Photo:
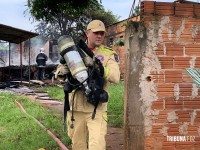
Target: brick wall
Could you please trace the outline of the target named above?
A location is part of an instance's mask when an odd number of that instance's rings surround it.
[[[143,13],[141,17],[142,21],[137,29],[133,24],[129,26],[127,32],[131,32],[134,30],[134,34],[132,38],[130,38],[130,33],[126,39],[131,43],[128,58],[130,62],[128,62],[127,78],[125,88],[125,102],[128,102],[125,106],[125,130],[133,131],[133,135],[136,131],[135,125],[141,126],[141,135],[144,129],[144,150],[200,150],[200,91],[198,87],[191,79],[186,72],[185,68],[200,68],[200,8],[200,4],[190,3],[176,3],[142,2],[142,9]],[[142,125],[137,123],[137,120],[133,122],[131,118],[138,108],[134,109],[133,102],[139,106],[138,112],[142,112],[144,118],[143,123],[144,128],[142,130]],[[128,143],[125,148],[130,149],[139,143],[133,143],[138,141],[130,137],[128,131],[126,133]],[[170,138],[178,136],[189,138],[185,141],[180,142]],[[138,82],[133,80],[134,74],[139,72],[139,85],[133,84]],[[138,59],[141,59],[142,64],[136,64]],[[137,97],[131,96],[131,92],[138,96]],[[144,43],[140,41],[141,36]],[[138,44],[138,48],[134,46]],[[138,90],[140,93],[137,95]]]
[[[125,36],[125,31],[127,24],[128,20],[139,21],[140,19],[140,17],[134,17],[132,18],[123,20],[123,21],[118,22],[115,24],[109,26],[108,25],[106,30],[107,30],[104,43],[105,43],[106,46],[110,47],[115,51],[116,51],[119,56],[120,62],[119,67],[120,65],[121,78],[123,78],[125,69],[125,54],[124,56],[125,51],[124,46],[116,46],[115,43],[121,38],[123,41]]]

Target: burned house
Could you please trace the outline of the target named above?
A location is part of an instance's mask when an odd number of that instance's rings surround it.
[[[40,48],[41,48],[41,44],[33,44],[39,42],[35,40],[31,40],[31,38],[38,36],[38,34],[4,25],[0,24],[0,36],[1,44],[5,45],[5,47],[1,46],[0,51],[0,82],[7,81],[20,80],[24,80],[28,81],[32,79],[36,79],[35,77],[37,73],[36,58],[36,57],[39,52]],[[53,42],[48,49],[47,47],[45,52],[50,59],[48,60],[47,65],[47,69],[46,67],[47,74],[50,74],[57,64],[59,57],[57,48],[53,44],[56,42]],[[44,43],[43,45],[42,47],[44,47]]]

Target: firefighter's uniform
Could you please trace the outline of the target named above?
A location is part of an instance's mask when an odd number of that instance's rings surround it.
[[[99,103],[96,114],[94,119],[92,121],[92,113],[94,110],[94,106],[91,104],[87,102],[87,98],[86,97],[83,93],[82,91],[77,91],[75,95],[74,102],[74,114],[75,118],[74,125],[74,129],[70,128],[71,123],[71,111],[68,111],[67,117],[68,131],[68,135],[72,140],[73,146],[72,144],[73,150],[87,150],[87,140],[86,138],[87,132],[89,129],[89,142],[88,144],[89,150],[102,150],[106,149],[106,145],[105,138],[107,131],[107,103]],[[105,81],[104,88],[108,93],[108,86],[110,83],[118,83],[120,79],[120,75],[118,62],[119,60],[117,55],[116,52],[102,45],[97,48],[94,51],[95,56],[101,61],[104,67],[104,75]],[[69,97],[70,102],[70,106],[72,106],[72,104],[71,97],[73,93],[71,93]]]
[[[40,50],[40,53],[37,55],[36,60],[38,67],[38,80],[42,80],[44,78],[44,74],[45,70],[46,62],[48,59],[48,57],[44,54],[44,50],[42,47]]]
[[[73,92],[69,94],[70,111],[67,112],[67,117],[68,135],[72,140],[72,149],[75,150],[106,150],[106,145],[105,138],[107,131],[107,103],[99,103],[96,110],[96,114],[94,119],[92,119],[92,114],[94,110],[94,105],[87,102],[87,98],[83,92],[83,91],[79,90],[74,94]],[[104,85],[104,90],[108,92],[108,86],[110,83],[118,83],[120,79],[119,65],[119,60],[116,52],[102,45],[100,45],[93,50],[95,57],[99,59],[103,65],[104,69],[104,76],[105,80]],[[94,20],[87,25],[87,31],[91,30],[93,32],[105,32],[105,27],[103,23],[99,20]],[[62,70],[67,70],[61,68],[67,66],[63,65],[59,65],[56,72],[57,74]],[[73,114],[75,121],[73,121],[73,128],[69,128],[72,124],[71,118]],[[74,95],[74,103],[71,101]],[[72,111],[72,106],[74,105],[73,110],[75,111]],[[91,40],[88,36],[88,43],[90,39]],[[61,52],[63,48],[61,45]],[[62,45],[62,42],[59,44]],[[92,38],[94,37],[89,37]]]
[[[72,144],[73,150],[87,150],[87,147],[89,147],[89,150],[102,150],[106,149],[106,145],[105,138],[107,131],[107,103],[99,103],[96,114],[94,119],[92,121],[92,113],[94,110],[94,106],[91,104],[87,102],[87,98],[83,93],[82,91],[77,91],[74,98],[74,114],[75,118],[74,124],[74,128],[70,128],[71,123],[72,124],[71,120],[72,112],[68,111],[67,115],[68,135],[72,140],[73,146]],[[105,81],[104,88],[108,93],[108,86],[110,83],[118,83],[120,79],[119,65],[119,59],[115,51],[111,50],[110,48],[106,47],[103,45],[101,45],[93,51],[94,55],[101,61],[104,67],[104,75]],[[57,75],[59,71],[65,74],[66,72],[66,66],[64,65],[59,65],[56,72]],[[71,106],[70,110],[72,110],[72,98],[71,98],[73,93],[70,93],[69,97],[70,105]],[[89,142],[87,146],[87,136],[88,130],[93,132],[89,132]]]

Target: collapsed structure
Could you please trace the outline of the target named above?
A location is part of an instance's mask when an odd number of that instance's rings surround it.
[[[0,63],[1,61],[0,73],[0,77],[1,81],[3,81],[10,80],[13,73],[14,74],[19,74],[22,80],[23,72],[23,64],[24,66],[22,59],[24,53],[22,52],[26,49],[27,50],[29,55],[27,56],[29,61],[25,63],[27,63],[29,74],[30,75],[30,54],[31,50],[30,39],[38,35],[39,34],[35,33],[19,29],[11,27],[6,25],[0,24],[0,40],[6,41],[9,42],[9,50],[2,50],[0,51],[1,55],[0,56],[1,58]],[[17,63],[20,68],[18,71],[11,70],[11,66],[13,62],[12,61],[11,53],[12,49],[14,49],[18,51],[18,53],[14,53],[13,58],[17,58],[19,59],[13,59],[18,61],[14,63]],[[19,47],[11,47],[11,43],[19,44]],[[25,42],[23,41],[27,41],[28,44],[24,46],[26,46],[26,48],[23,48],[22,42]],[[5,69],[6,66],[8,66],[9,67]],[[30,80],[30,76],[29,77]]]
[[[8,42],[6,46],[10,48],[8,49],[0,49],[0,82],[6,81],[7,82],[15,80],[21,80],[30,81],[30,79],[36,79],[37,70],[36,61],[36,57],[39,52],[39,50],[41,47],[41,42],[37,40],[31,40],[31,38],[38,36],[38,34],[20,29],[1,24],[0,25],[0,40],[5,43],[4,41]],[[53,71],[56,67],[58,63],[59,59],[59,54],[57,46],[57,42],[53,41],[55,40],[49,40],[44,46],[46,50],[45,52],[49,59],[47,63],[46,71],[47,75],[51,75],[52,69]]]

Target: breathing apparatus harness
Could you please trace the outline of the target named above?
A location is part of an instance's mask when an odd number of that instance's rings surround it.
[[[71,99],[72,105],[72,114],[71,119],[72,123],[70,126],[72,129],[74,126],[73,122],[75,121],[74,116],[74,101],[75,95],[78,90],[81,90],[87,98],[87,102],[88,102],[94,106],[94,110],[92,114],[92,119],[96,118],[95,117],[97,107],[100,102],[103,103],[108,101],[108,93],[103,89],[104,83],[104,69],[102,64],[100,60],[96,58],[94,54],[88,47],[83,40],[80,40],[77,45],[75,45],[71,37],[66,35],[62,36],[58,39],[58,47],[59,47],[61,51],[60,55],[62,56],[60,62],[63,64],[67,64],[69,71],[66,75],[66,83],[64,87],[65,100],[64,105],[64,131],[66,128],[66,121],[67,113],[70,109],[69,98],[69,93],[72,93]],[[84,54],[87,54],[93,60],[92,65],[87,65],[87,69],[84,62],[84,57],[88,57]]]

